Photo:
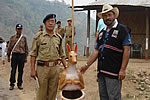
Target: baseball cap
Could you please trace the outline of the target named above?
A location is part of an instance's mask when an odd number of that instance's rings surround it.
[[[16,28],[18,29],[22,29],[23,27],[23,25],[21,24],[16,24]]]

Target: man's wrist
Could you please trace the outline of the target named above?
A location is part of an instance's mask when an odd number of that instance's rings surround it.
[[[64,66],[65,70],[67,67],[68,66]]]
[[[35,71],[35,67],[33,66],[31,66],[31,71]]]
[[[126,69],[120,69],[120,71],[126,71]]]

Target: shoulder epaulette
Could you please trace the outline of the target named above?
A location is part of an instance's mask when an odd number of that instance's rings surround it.
[[[34,39],[36,39],[42,34],[44,33],[41,31],[39,33],[38,31],[34,37]]]
[[[57,36],[61,39],[62,39],[62,36],[60,34],[56,33]]]
[[[56,35],[60,38],[60,42],[59,47],[60,48],[62,43],[62,39],[61,34],[60,36],[57,32]]]

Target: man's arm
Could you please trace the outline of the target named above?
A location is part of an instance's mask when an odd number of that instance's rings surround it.
[[[33,39],[32,44],[32,48],[30,53],[30,57],[31,69],[31,77],[33,77],[36,81],[36,73],[35,68],[36,58],[38,55],[37,51],[38,53],[38,47],[37,38],[35,38],[39,36],[37,36]]]
[[[74,35],[76,35],[76,31],[74,26]]]
[[[65,69],[67,67],[66,64],[65,56],[64,55],[61,59],[61,61]]]
[[[62,28],[62,38],[64,38],[65,32],[64,28]]]
[[[31,56],[30,60],[31,64],[31,77],[33,77],[36,81],[36,73],[35,69],[36,57],[35,56]]]
[[[25,62],[27,62],[28,51],[28,47],[27,40],[25,37],[25,56],[26,54]]]
[[[81,67],[80,71],[83,75],[85,72],[90,66],[91,65],[94,63],[98,56],[98,50],[96,48],[93,53],[90,57],[86,64],[82,67]]]
[[[65,55],[63,48],[63,42],[61,41],[60,49],[59,52],[62,64],[63,64],[64,68],[66,68],[66,64]]]
[[[12,42],[12,38],[11,37],[8,44],[7,53],[8,62],[10,62],[10,56],[12,48],[12,44],[13,46]]]
[[[96,35],[94,43],[94,48],[95,48],[97,41],[98,36],[99,32],[97,31],[96,30]]]
[[[121,80],[123,80],[125,77],[127,65],[129,60],[130,52],[130,46],[123,46],[124,51],[123,52],[123,56],[121,68],[120,70],[118,79]]]

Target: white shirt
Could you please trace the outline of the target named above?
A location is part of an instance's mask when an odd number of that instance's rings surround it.
[[[5,60],[6,50],[6,42],[4,42],[0,44],[1,49],[2,47],[1,52],[1,54],[2,58],[1,56],[2,60]]]

